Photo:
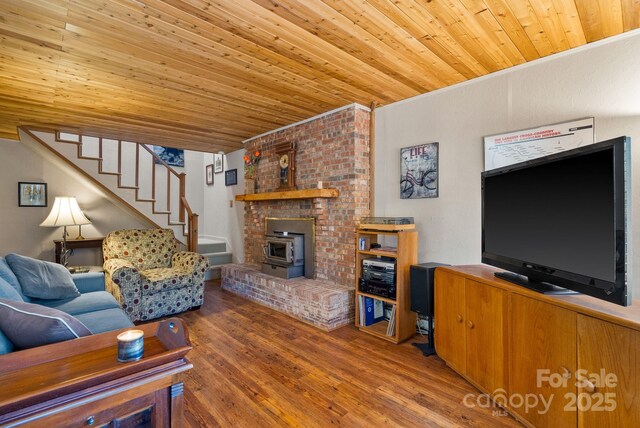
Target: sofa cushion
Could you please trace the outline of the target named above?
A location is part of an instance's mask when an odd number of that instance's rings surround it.
[[[157,268],[140,271],[142,290],[142,295],[150,295],[158,292],[187,287],[192,287],[196,278],[193,272],[187,272],[183,270],[174,268]]]
[[[21,286],[23,294],[32,298],[45,299],[64,299],[79,296],[80,294],[76,287],[68,270],[62,265],[50,262],[43,261],[12,253],[6,256],[6,260],[11,269],[18,279]]]
[[[14,301],[23,301],[20,295],[9,283],[0,277],[0,298],[6,299]]]
[[[134,325],[125,314],[122,310],[113,308],[112,309],[108,309],[77,315],[76,318],[82,322],[92,333],[96,334],[119,329],[131,327]]]
[[[58,310],[24,302],[16,302],[5,299],[0,299],[0,328],[7,337],[18,348],[25,349],[72,339],[84,336],[91,335],[91,331],[78,320],[70,315]]]
[[[77,288],[80,293],[85,293],[97,291],[105,291],[104,272],[89,272],[87,273],[74,274],[72,278]]]
[[[31,302],[59,310],[71,315],[75,316],[86,313],[114,308],[119,309],[120,307],[114,297],[109,293],[105,291],[99,291],[95,292],[85,293],[77,297],[69,299],[51,300],[33,300]]]
[[[29,302],[30,298],[24,295],[18,279],[11,269],[4,257],[0,257],[0,277],[10,284],[20,295],[23,301]]]
[[[0,331],[0,355],[8,354],[9,353],[13,351],[14,347],[13,343],[6,337],[2,331]]]

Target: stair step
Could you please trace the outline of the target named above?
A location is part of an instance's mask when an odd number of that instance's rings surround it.
[[[155,202],[155,199],[148,199],[136,198],[136,201],[139,202]]]
[[[129,186],[119,185],[118,187],[122,189],[130,189],[137,190],[140,188],[137,186]]]
[[[171,214],[171,212],[169,211],[156,211],[154,208],[153,213],[154,214]]]
[[[200,254],[204,254],[222,252],[226,252],[227,248],[226,241],[221,239],[210,238],[204,237],[198,237],[198,251]]]
[[[168,222],[169,225],[174,226],[184,226],[187,224],[184,222],[179,222],[172,221]]]
[[[121,173],[117,172],[101,171],[99,171],[100,174],[111,175],[118,176],[122,175]]]
[[[78,156],[79,159],[92,160],[102,161],[103,159],[100,157],[82,156]]]
[[[232,263],[233,259],[231,252],[217,252],[213,253],[209,253],[201,254],[209,259],[211,266],[217,266],[225,264]]]

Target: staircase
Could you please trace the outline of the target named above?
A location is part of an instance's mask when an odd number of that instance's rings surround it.
[[[205,276],[205,280],[213,279],[217,279],[221,278],[221,266],[228,263],[232,263],[232,253],[228,251],[227,245],[225,241],[220,239],[201,237],[198,242],[198,253],[208,258],[210,262],[210,269]]]
[[[144,144],[113,139],[50,131],[35,130],[24,127],[18,127],[21,141],[54,162],[66,164],[84,176],[110,196],[116,202],[133,211],[157,227],[173,229],[176,238],[184,244],[189,251],[198,251],[198,215],[193,213],[185,196],[186,190],[186,175],[175,170]]]

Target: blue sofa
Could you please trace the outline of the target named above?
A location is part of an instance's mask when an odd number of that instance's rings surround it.
[[[23,301],[56,309],[71,315],[80,321],[94,334],[133,326],[133,324],[121,309],[119,305],[112,295],[105,290],[103,274],[99,273],[74,274],[72,280],[81,294],[77,297],[60,300],[43,300],[28,298],[22,294],[21,289],[16,289]],[[6,281],[15,289],[19,286],[19,282],[2,256],[0,258],[0,278]],[[14,346],[4,334],[0,334],[0,354],[10,353]],[[0,296],[0,298],[7,298],[7,296]]]

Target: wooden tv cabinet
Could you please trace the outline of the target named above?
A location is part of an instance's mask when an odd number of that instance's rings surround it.
[[[551,296],[537,293],[494,277],[494,273],[501,270],[485,265],[437,267],[435,277],[435,344],[437,353],[449,366],[527,426],[543,427],[640,426],[640,299],[634,299],[632,306],[626,308],[583,295]],[[529,400],[530,408],[520,399]],[[478,403],[470,398],[469,403]]]
[[[100,427],[148,426],[161,427],[179,427],[183,425],[183,387],[179,374],[193,367],[185,357],[191,347],[183,320],[173,318],[164,321],[133,327],[144,331],[144,357],[138,361],[126,363],[117,363],[117,335],[126,329],[109,332],[12,353],[0,357],[0,420],[0,426],[41,427],[93,426]]]

